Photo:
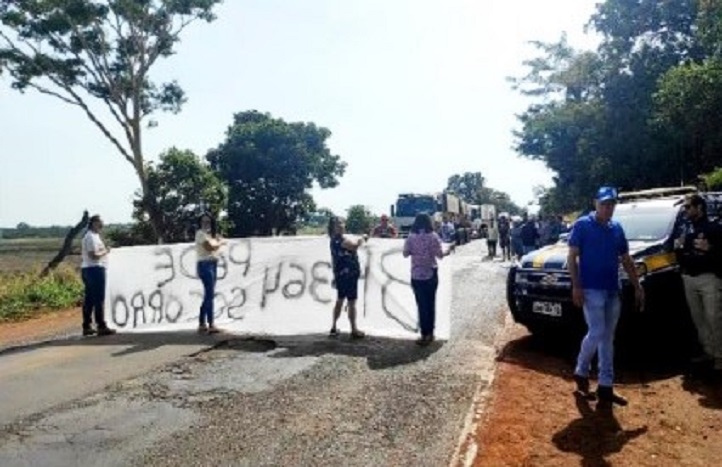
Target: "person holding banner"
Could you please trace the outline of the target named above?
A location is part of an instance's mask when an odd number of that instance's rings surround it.
[[[198,332],[213,334],[220,332],[214,325],[214,301],[217,276],[218,251],[224,243],[219,236],[217,229],[217,221],[211,214],[206,212],[199,217],[199,228],[196,233],[195,242],[197,257],[197,273],[203,285],[204,291],[203,300],[200,308]]]
[[[434,339],[434,335],[436,304],[436,294],[438,287],[437,259],[440,259],[454,251],[455,245],[452,243],[447,251],[443,252],[441,239],[433,230],[433,225],[429,214],[422,213],[417,215],[411,229],[410,235],[406,240],[403,251],[404,257],[411,257],[411,284],[417,304],[421,337],[416,341],[418,345],[426,346],[432,343]]]
[[[101,336],[114,335],[116,331],[107,327],[104,315],[104,307],[106,283],[106,273],[107,261],[110,250],[103,241],[100,235],[103,226],[103,222],[99,215],[93,215],[89,220],[88,228],[82,240],[81,247],[82,258],[81,275],[84,286],[84,297],[82,310],[83,314],[82,332],[83,336],[91,336],[97,334]],[[93,314],[97,330],[92,328]]]
[[[362,338],[366,335],[358,329],[356,322],[356,303],[358,296],[358,283],[361,271],[357,251],[367,237],[365,236],[357,240],[353,240],[345,236],[345,224],[339,217],[330,217],[327,231],[331,240],[330,243],[335,287],[337,291],[337,299],[333,312],[333,322],[329,337],[338,337],[337,322],[340,316],[344,302],[347,301],[348,307],[348,314],[351,327],[351,338]]]

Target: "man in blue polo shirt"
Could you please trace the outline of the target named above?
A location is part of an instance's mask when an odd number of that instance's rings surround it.
[[[644,299],[643,290],[639,282],[633,262],[629,254],[628,242],[620,224],[612,220],[617,200],[617,191],[610,187],[603,187],[598,190],[595,201],[596,211],[578,219],[574,225],[569,240],[568,266],[572,280],[574,305],[583,308],[588,331],[582,342],[574,375],[578,391],[586,396],[591,396],[589,389],[589,373],[594,354],[598,352],[599,376],[597,395],[600,401],[627,406],[627,400],[613,392],[613,380],[614,334],[621,310],[619,270],[620,259],[635,289],[637,305],[641,307]]]

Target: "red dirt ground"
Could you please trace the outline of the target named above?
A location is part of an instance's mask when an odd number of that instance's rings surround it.
[[[67,310],[38,313],[37,317],[29,320],[16,322],[0,323],[0,347],[6,347],[34,341],[47,339],[59,335],[67,334],[74,331],[80,331],[81,325],[81,310],[76,308]]]
[[[560,350],[529,336],[521,326],[507,326],[492,394],[474,437],[479,448],[473,466],[709,466],[722,465],[722,385],[701,380],[684,374],[685,370],[670,371],[665,374],[618,369],[618,379],[623,382],[617,389],[630,400],[629,407],[605,409],[574,396],[572,377],[574,351]]]

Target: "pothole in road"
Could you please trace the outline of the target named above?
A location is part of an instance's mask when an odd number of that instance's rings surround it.
[[[231,339],[220,342],[210,350],[236,350],[246,352],[257,352],[264,353],[276,349],[278,345],[276,341],[270,339],[248,338],[237,338],[235,339]]]

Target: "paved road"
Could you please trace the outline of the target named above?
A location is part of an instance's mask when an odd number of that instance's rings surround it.
[[[459,249],[452,257],[455,280],[451,339],[422,350],[410,342],[370,337],[361,342],[331,341],[320,335],[263,340],[234,339],[208,349],[198,337],[158,335],[142,339],[139,346],[118,335],[119,343],[103,346],[96,360],[87,361],[90,349],[97,354],[95,345],[73,342],[0,355],[0,414],[6,426],[0,428],[0,466],[249,465],[447,465],[453,454],[475,392],[486,385],[494,365],[493,341],[504,317],[504,268],[498,263],[482,262],[481,241]]]

